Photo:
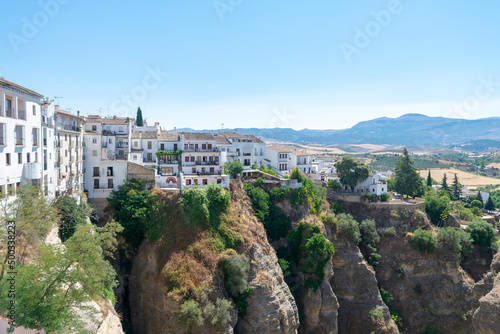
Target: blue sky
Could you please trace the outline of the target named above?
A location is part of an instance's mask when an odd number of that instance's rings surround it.
[[[500,5],[497,1],[373,1],[293,1],[275,0],[115,1],[41,0],[3,3],[0,15],[0,69],[3,77],[50,97],[61,96],[60,105],[83,114],[134,116],[139,104],[148,122],[159,121],[166,128],[180,127],[207,128],[272,127],[335,129],[350,127],[360,121],[384,116],[395,117],[412,111],[428,115],[474,119],[500,115],[500,64],[498,60],[500,52],[498,16]]]

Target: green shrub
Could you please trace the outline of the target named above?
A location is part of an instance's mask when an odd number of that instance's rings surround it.
[[[427,326],[424,330],[424,334],[440,334],[440,332],[438,328],[431,326]]]
[[[204,319],[200,306],[198,302],[193,300],[185,301],[181,306],[181,310],[177,316],[177,320],[181,326],[190,332],[192,332],[197,328],[203,325]]]
[[[240,174],[243,172],[244,168],[243,164],[237,159],[234,160],[228,163],[227,161],[225,165],[224,166],[224,173],[230,175],[231,179],[236,179],[238,174]]]
[[[263,179],[259,177],[259,178],[256,179],[255,183],[260,186],[262,186],[264,182],[264,181]]]
[[[411,238],[411,242],[414,248],[418,250],[423,253],[433,253],[436,247],[437,243],[436,237],[432,233],[431,231],[423,230],[419,227],[414,233]]]
[[[291,276],[290,265],[289,261],[288,261],[283,258],[279,258],[278,261],[283,273],[283,275],[285,279]]]
[[[81,204],[78,204],[76,200],[72,197],[65,195],[57,198],[55,205],[59,211],[60,218],[59,229],[59,236],[63,243],[71,237],[75,232],[78,226],[85,224],[87,219],[92,213],[91,207],[87,204],[85,200],[81,199]]]
[[[377,249],[368,244],[367,247],[370,253],[368,259],[369,264],[375,267],[379,265],[379,260],[380,260],[382,256],[381,255],[377,253]]]
[[[190,223],[197,224],[204,227],[208,225],[207,224],[209,219],[209,211],[208,207],[209,203],[207,196],[207,191],[200,188],[195,187],[184,191],[183,193],[183,197],[181,200],[182,207],[185,214],[189,219]]]
[[[384,318],[383,311],[379,309],[374,308],[369,311],[370,318],[373,319],[371,320],[379,324],[381,324],[384,322]]]
[[[333,202],[331,205],[331,209],[334,213],[339,214],[342,210],[341,206],[337,203]]]
[[[390,197],[390,195],[386,193],[387,194],[384,194],[380,195],[380,198],[381,202],[387,202]]]
[[[242,245],[244,241],[244,240],[241,234],[228,228],[229,227],[225,224],[220,224],[218,228],[218,233],[220,237],[220,238],[224,245],[224,249],[228,249],[230,248],[236,250],[238,246]]]
[[[337,218],[336,220],[335,216],[328,214],[330,215],[321,215],[320,218],[322,222],[326,225],[332,226],[336,225],[337,221]]]
[[[243,293],[247,290],[248,286],[248,273],[250,266],[249,262],[245,260],[241,255],[235,255],[224,258],[220,261],[219,265],[224,274],[225,278],[225,285],[226,289],[231,297],[235,297]]]
[[[382,234],[386,236],[390,236],[392,237],[396,236],[396,231],[395,227],[391,227],[384,229],[382,232]]]
[[[443,197],[425,196],[425,209],[431,220],[434,224],[440,226],[444,223],[442,218],[449,213],[450,209],[449,204],[448,206],[449,200],[448,196]]]
[[[477,219],[468,224],[466,232],[470,233],[473,241],[478,244],[484,246],[488,247],[488,249],[495,250],[496,248],[496,232],[491,224],[481,219]]]
[[[208,302],[204,307],[203,312],[206,317],[210,322],[214,328],[214,329],[219,330],[224,330],[231,318],[230,310],[231,308],[231,301],[224,299],[220,299],[218,298],[215,303]]]
[[[220,186],[216,185],[209,185],[206,195],[208,202],[208,209],[211,222],[215,226],[219,225],[221,216],[229,211],[230,206],[231,202],[231,198],[230,193]]]
[[[370,245],[374,246],[380,241],[380,237],[377,231],[375,221],[372,219],[366,219],[368,220],[363,220],[359,226],[360,236],[361,234],[361,245],[365,246]]]
[[[403,325],[403,320],[402,316],[397,313],[394,308],[390,308],[389,310],[391,315],[391,319],[395,322],[399,329],[402,329]]]
[[[289,199],[291,195],[291,189],[286,187],[276,187],[270,190],[270,197],[272,201],[279,202],[281,202],[285,200],[285,199]]]
[[[327,185],[327,186],[333,190],[340,190],[342,188],[340,183],[337,180],[329,179]]]
[[[263,169],[262,172],[265,173],[275,176],[277,175],[276,172],[270,169]]]
[[[386,305],[388,304],[394,299],[392,294],[390,293],[386,290],[382,288],[381,287],[380,292],[383,301]]]
[[[348,240],[356,244],[360,243],[361,235],[358,222],[349,214],[341,214],[339,217],[338,224],[339,230],[339,234],[343,236]]]
[[[277,240],[281,238],[286,236],[291,227],[291,223],[288,217],[282,213],[280,208],[276,206],[271,203],[268,217],[267,218],[264,223],[268,235],[272,240]]]
[[[474,200],[470,203],[471,207],[475,208],[474,207],[481,209],[483,207],[483,203],[481,201],[477,200]]]
[[[245,189],[252,202],[252,207],[254,211],[254,215],[262,222],[266,220],[269,214],[270,199],[268,194],[265,191],[265,190],[259,187],[254,187],[249,184],[245,184]]]
[[[423,290],[421,285],[417,285],[414,287],[414,291],[418,294],[419,294],[419,295],[423,293]]]
[[[447,227],[445,228],[440,228],[438,232],[438,239],[446,245],[451,251],[455,253],[460,254],[461,250],[460,238],[459,233],[455,228],[451,227]]]
[[[404,278],[405,276],[405,272],[403,267],[399,265],[396,265],[396,263],[393,267],[396,272],[397,276],[400,278]]]

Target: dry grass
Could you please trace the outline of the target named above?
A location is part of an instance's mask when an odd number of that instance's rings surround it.
[[[451,185],[454,179],[454,175],[457,174],[458,179],[461,184],[470,188],[474,188],[491,184],[495,185],[500,184],[500,179],[493,178],[477,175],[459,170],[452,168],[448,169],[430,169],[431,175],[436,181],[440,182],[446,172],[448,185]],[[419,172],[422,177],[426,178],[429,170],[425,169],[426,170],[420,170]]]

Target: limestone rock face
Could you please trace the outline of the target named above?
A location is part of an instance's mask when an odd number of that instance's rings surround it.
[[[337,298],[333,291],[329,281],[333,275],[331,260],[326,266],[329,274],[325,276],[324,280],[319,288],[315,291],[309,288],[302,297],[301,301],[304,314],[304,322],[302,325],[303,333],[332,334],[338,334],[338,328],[337,321],[339,305]]]
[[[333,270],[334,274],[331,283],[334,292],[337,297],[340,306],[338,310],[338,333],[360,334],[373,332],[378,333],[399,333],[397,326],[391,318],[388,308],[382,300],[377,284],[375,274],[364,261],[358,247],[342,238],[334,240],[335,253],[333,257]],[[380,315],[373,317],[370,313]]]
[[[114,309],[111,303],[108,301],[103,305],[105,317],[103,321],[99,327],[96,334],[124,334],[120,320],[119,316]]]
[[[473,316],[473,325],[477,332],[477,333],[486,334],[500,333],[500,256],[500,252],[497,252],[492,263],[490,272],[485,276],[483,280],[477,283],[474,290],[475,296],[480,295],[484,295],[479,300],[479,306]],[[485,296],[483,292],[488,290],[490,290]]]

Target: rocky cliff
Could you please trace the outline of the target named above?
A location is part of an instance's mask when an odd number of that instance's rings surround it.
[[[491,266],[491,270],[485,276],[482,281],[478,282],[474,290],[476,296],[483,295],[479,300],[479,306],[473,316],[473,325],[477,332],[483,334],[493,334],[500,333],[500,252],[495,255],[495,256]]]
[[[298,310],[295,301],[286,284],[274,250],[268,242],[263,225],[254,217],[249,200],[240,184],[232,183],[231,188],[232,203],[230,216],[242,237],[244,242],[237,250],[250,261],[249,282],[252,293],[246,300],[248,304],[247,313],[244,318],[237,319],[235,312],[232,320],[224,330],[216,331],[206,323],[195,331],[199,333],[232,333],[235,326],[239,333],[296,333],[299,326]],[[164,275],[174,257],[180,257],[190,261],[185,248],[168,248],[159,241],[151,245],[144,240],[134,260],[130,280],[130,300],[134,333],[148,334],[175,333],[189,333],[177,324],[176,317],[180,310],[181,299],[177,293],[166,291]],[[210,297],[227,298],[219,275],[214,268],[198,267],[202,271],[203,283]]]

